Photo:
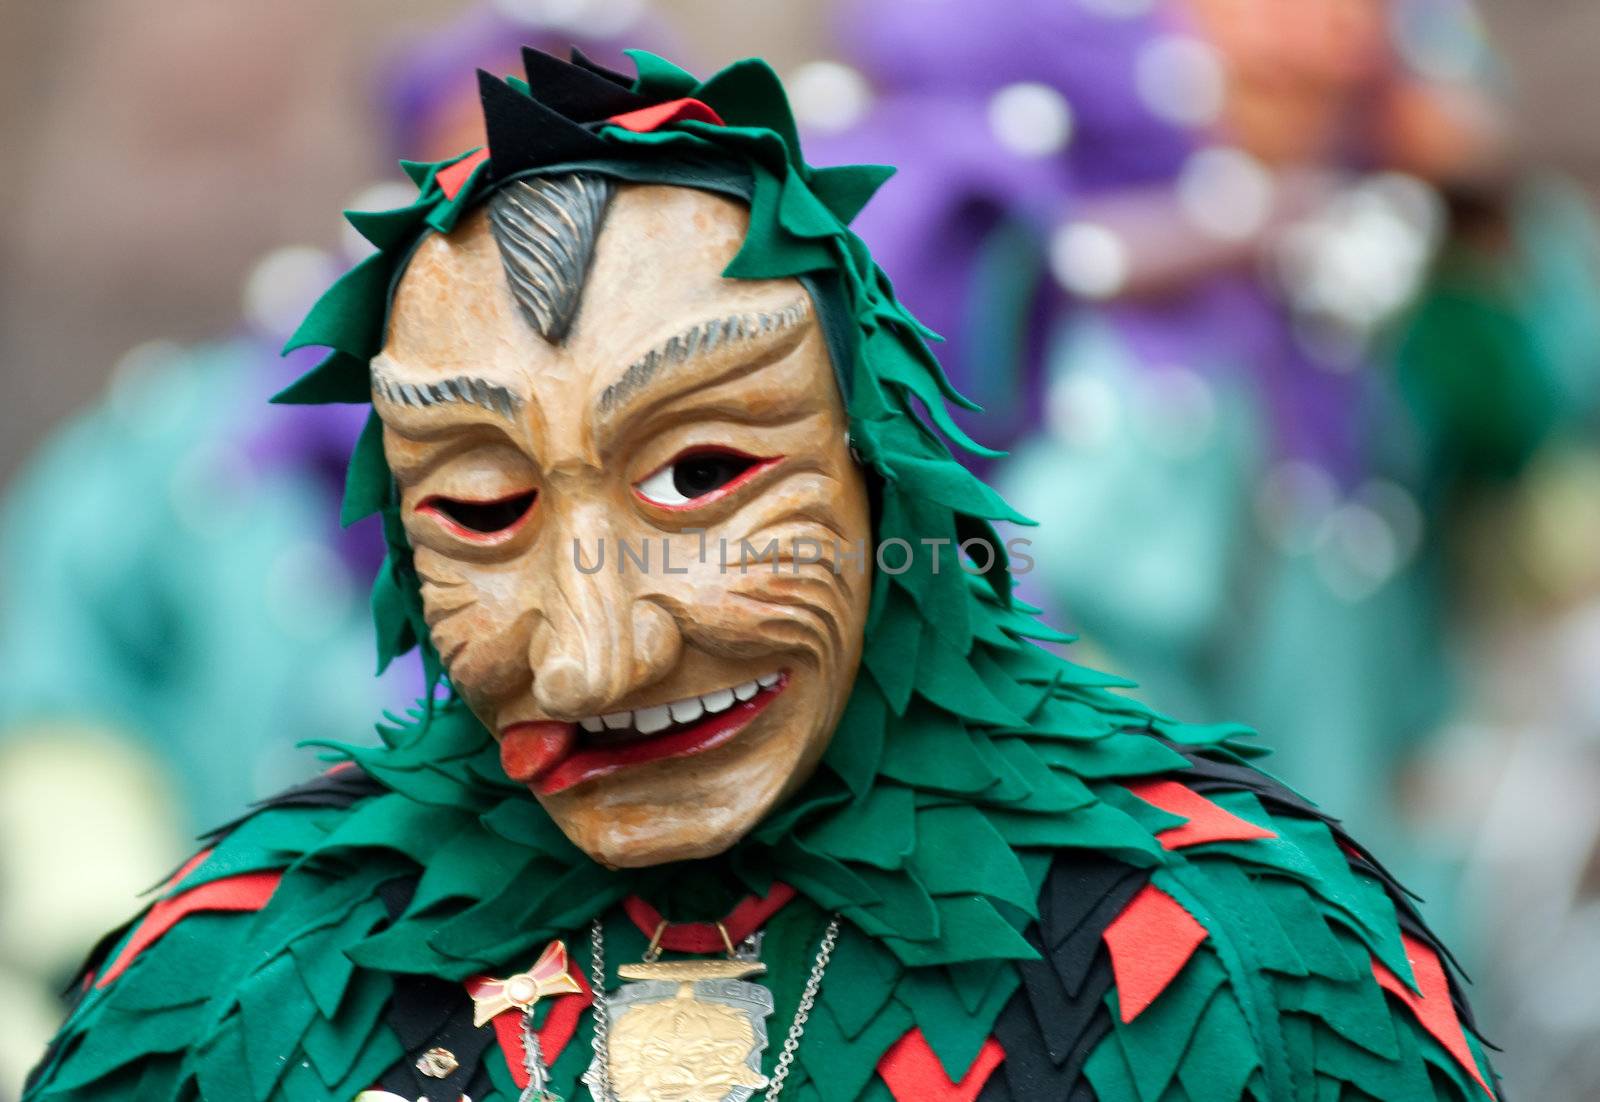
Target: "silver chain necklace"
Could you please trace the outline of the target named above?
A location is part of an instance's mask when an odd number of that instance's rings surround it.
[[[791,1069],[839,934],[839,917],[835,915],[830,918],[773,1073],[766,1087],[764,1102],[777,1102]],[[598,916],[591,924],[591,981],[594,1021],[592,1046],[595,1057],[595,1075],[590,1085],[597,1102],[618,1102],[611,1088],[609,1043],[610,1021],[607,1004],[603,928]]]

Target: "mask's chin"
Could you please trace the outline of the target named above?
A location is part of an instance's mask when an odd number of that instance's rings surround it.
[[[602,808],[593,804],[583,807],[553,807],[560,799],[541,799],[554,820],[572,842],[596,862],[611,868],[642,868],[674,862],[708,859],[726,852],[750,833],[776,804],[779,793],[755,800],[747,790],[734,806],[708,807],[691,803],[641,803]]]
[[[731,849],[807,779],[820,755],[826,730],[794,730],[790,713],[764,738],[755,738],[748,746],[731,746],[698,757],[650,764],[537,798],[570,840],[599,864],[614,868],[636,868],[715,857]]]
[[[605,824],[588,840],[572,839],[597,863],[612,869],[645,868],[671,863],[714,858],[731,849],[753,829],[762,816],[757,814],[747,823],[730,821],[720,830],[708,835],[701,827],[686,831],[663,830],[640,834],[616,828],[615,824]]]

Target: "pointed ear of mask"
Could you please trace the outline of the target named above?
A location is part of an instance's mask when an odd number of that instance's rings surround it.
[[[484,71],[479,70],[479,84],[490,153],[491,171],[495,179],[505,179],[524,169],[606,155],[607,148],[603,141],[582,127]]]
[[[649,100],[603,76],[531,47],[524,47],[522,54],[528,85],[540,102],[566,118],[578,123],[589,123],[649,106]]]

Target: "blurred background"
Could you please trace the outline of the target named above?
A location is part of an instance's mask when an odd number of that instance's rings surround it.
[[[335,524],[343,462],[360,422],[350,410],[267,408],[265,398],[305,366],[274,354],[310,299],[361,252],[336,212],[405,197],[395,159],[440,157],[475,144],[473,67],[511,71],[520,43],[582,48],[615,65],[622,46],[653,47],[702,72],[750,53],[768,57],[789,82],[812,162],[882,161],[901,169],[857,224],[909,305],[948,338],[939,354],[959,386],[987,408],[967,427],[1011,455],[982,466],[1023,511],[1040,520],[1022,592],[1081,635],[1079,658],[1124,672],[1158,708],[1198,720],[1242,719],[1262,731],[1276,771],[1337,811],[1425,897],[1428,916],[1458,946],[1512,1097],[1564,1102],[1600,1097],[1600,1090],[1600,685],[1600,118],[1589,99],[1600,7],[1587,0],[763,0],[281,0],[269,5],[199,0],[82,0],[0,6],[0,121],[10,154],[0,188],[0,659],[11,680],[0,704],[0,1100],[10,1098],[60,1015],[56,992],[89,943],[186,852],[193,834],[315,768],[297,739],[360,739],[381,709],[404,706],[418,678],[403,667],[374,680],[364,592],[380,554],[376,532]]]

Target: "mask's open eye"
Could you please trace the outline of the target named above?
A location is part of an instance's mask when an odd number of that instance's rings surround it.
[[[744,481],[777,460],[761,459],[722,449],[708,449],[681,455],[640,482],[635,488],[640,497],[654,504],[670,508],[691,505]]]
[[[500,535],[516,527],[530,513],[537,496],[537,491],[529,491],[490,501],[477,501],[439,496],[430,497],[418,506],[418,511],[434,514],[460,535],[472,538]]]

